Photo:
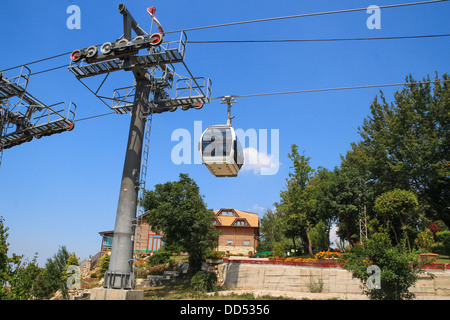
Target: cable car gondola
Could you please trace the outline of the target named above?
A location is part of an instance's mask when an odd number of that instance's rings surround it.
[[[244,161],[242,146],[237,138],[235,130],[231,126],[225,125],[214,125],[208,127],[201,136],[199,147],[203,163],[205,164],[211,173],[217,177],[236,177]]]
[[[226,125],[213,125],[208,127],[203,133],[199,142],[199,149],[203,162],[207,167],[211,173],[217,177],[236,177],[244,162],[244,156],[242,147],[238,139],[235,131],[231,125],[231,121],[232,117],[230,113],[231,103],[234,102],[231,97],[228,96],[223,99],[228,105],[228,120]]]

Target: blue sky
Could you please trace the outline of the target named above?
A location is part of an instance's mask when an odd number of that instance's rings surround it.
[[[130,115],[113,115],[77,123],[74,131],[48,137],[5,150],[0,171],[0,213],[9,229],[10,251],[31,258],[37,251],[41,265],[63,245],[83,259],[98,252],[101,241],[98,231],[113,230],[130,119]],[[178,142],[170,140],[175,129],[185,129],[191,132],[193,149],[197,144],[194,138],[194,121],[201,121],[204,129],[209,125],[226,122],[226,108],[216,99],[201,109],[155,115],[153,119],[147,187],[177,179],[180,173],[188,173],[199,185],[208,207],[216,210],[226,206],[261,213],[278,200],[290,167],[287,154],[294,143],[310,157],[312,167],[322,166],[331,169],[340,164],[340,158],[358,138],[358,127],[369,113],[369,107],[379,88],[243,98],[237,98],[233,109],[235,129],[267,129],[269,139],[272,128],[279,130],[279,148],[268,153],[279,152],[279,169],[276,175],[262,175],[252,170],[243,170],[237,178],[216,178],[201,164],[173,164],[170,153]],[[408,74],[419,80],[428,75],[449,72],[449,37],[438,38],[367,41],[235,44],[187,44],[185,62],[194,75],[212,79],[212,96],[234,95],[394,83],[402,83]],[[151,24],[146,8],[155,5],[157,17],[167,31],[232,22],[318,12],[387,5],[408,2],[403,0],[377,1],[297,1],[233,1],[175,1],[123,1],[102,0],[44,1],[18,0],[3,4],[0,16],[3,31],[0,35],[0,70],[66,52],[117,39],[122,35],[122,18],[116,9],[119,3],[125,3],[141,27],[148,32]],[[405,36],[450,33],[449,19],[450,6],[449,2],[381,10],[381,29],[367,29],[366,22],[370,15],[364,11],[240,25],[186,32],[189,41],[217,40],[313,39]],[[78,119],[109,112],[108,108],[93,95],[65,68],[31,77],[28,91],[46,104],[76,102]],[[111,76],[101,92],[110,97],[113,89],[132,85],[131,74],[120,72]],[[68,5],[78,5],[81,10],[81,29],[69,30],[65,24],[70,15],[66,13]],[[32,73],[69,63],[69,57],[65,56],[30,66]],[[382,88],[389,102],[400,87]],[[175,71],[187,77],[187,71],[180,64]]]

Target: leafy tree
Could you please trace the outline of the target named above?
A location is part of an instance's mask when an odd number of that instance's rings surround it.
[[[367,191],[367,186],[364,179],[356,169],[343,164],[340,168],[335,168],[334,173],[334,178],[332,188],[332,193],[334,196],[334,216],[337,221],[338,231],[337,233],[340,238],[348,240],[350,244],[355,244],[359,239],[359,220],[363,213],[364,209],[364,205],[370,207],[369,195]]]
[[[375,200],[375,210],[383,216],[386,222],[395,220],[399,220],[407,241],[409,250],[411,250],[411,246],[407,230],[407,222],[415,213],[417,209],[418,203],[416,196],[410,191],[398,189],[395,189],[384,193]],[[392,222],[390,225],[394,233],[398,244],[398,237]]]
[[[277,213],[270,209],[267,209],[264,214],[260,221],[260,236],[261,238],[258,244],[258,251],[268,251],[272,250],[274,243],[282,241],[284,237],[282,230],[281,220],[281,216]]]
[[[319,167],[315,172],[310,181],[310,187],[314,188],[313,196],[316,200],[316,207],[317,221],[323,221],[326,232],[326,237],[329,238],[330,234],[330,230],[332,226],[336,219],[336,197],[338,193],[334,186],[336,180],[336,176],[334,172],[321,167]]]
[[[284,232],[286,237],[293,238],[300,237],[307,246],[309,253],[313,254],[311,245],[310,232],[311,228],[315,225],[317,218],[315,214],[317,210],[317,199],[314,198],[314,189],[308,187],[312,175],[314,171],[309,165],[310,158],[298,153],[298,147],[294,143],[291,147],[291,153],[287,155],[293,163],[292,169],[295,171],[289,173],[289,177],[286,182],[286,189],[280,192],[280,203],[276,203],[277,211],[281,213],[283,218]]]
[[[410,76],[406,78],[407,84],[404,89],[396,93],[392,103],[387,102],[382,92],[371,104],[371,115],[365,119],[359,133],[362,139],[360,142],[352,144],[352,148],[347,154],[347,161],[356,166],[357,170],[376,181],[376,196],[395,188],[413,191],[417,195],[420,208],[430,220],[442,220],[450,226],[450,167],[448,163],[450,140],[448,133],[450,117],[449,109],[450,101],[450,91],[449,74],[444,74],[440,80],[437,74],[433,83],[419,83]],[[429,82],[431,78],[427,77],[423,82]]]
[[[39,295],[47,298],[51,296],[56,291],[60,290],[62,295],[63,299],[68,299],[68,291],[67,284],[64,278],[65,271],[67,267],[67,261],[71,255],[67,250],[65,246],[61,246],[52,258],[47,259],[43,273],[40,279],[39,278],[39,283],[43,286],[40,290]]]
[[[73,275],[73,271],[71,271],[69,270],[70,266],[79,266],[79,259],[74,252],[68,258],[66,262],[66,264],[64,268],[61,276],[61,280],[65,282],[67,286],[67,280]]]
[[[371,235],[362,245],[356,245],[352,247],[340,257],[344,263],[344,268],[351,272],[353,277],[361,280],[364,293],[372,300],[397,300],[412,299],[416,296],[408,290],[415,284],[421,271],[420,264],[416,255],[410,253],[404,242],[394,246],[391,241],[389,235],[385,231]],[[373,277],[379,277],[379,283],[371,281],[377,279]]]
[[[14,254],[10,261],[10,272],[9,281],[10,289],[8,293],[7,299],[14,300],[26,300],[31,299],[37,296],[37,286],[36,279],[42,271],[42,269],[38,267],[37,260],[37,254],[32,261],[23,260],[23,256],[18,256]]]
[[[329,238],[329,233],[327,232],[327,228],[325,223],[321,220],[316,226],[312,228],[311,233],[311,240],[313,248],[314,248],[319,251],[326,251],[329,247],[330,243]]]
[[[23,260],[23,256],[20,256],[13,253],[11,257],[8,257],[9,243],[7,242],[8,234],[8,228],[4,226],[4,221],[3,217],[0,217],[0,300],[25,300],[33,298],[36,294],[36,279],[41,271],[37,264],[37,254],[32,261]]]
[[[8,228],[4,226],[4,221],[3,217],[0,217],[0,300],[4,299],[7,295],[6,285],[8,284],[8,267],[9,263],[8,252],[9,243],[7,242],[8,234]]]
[[[153,191],[147,191],[143,202],[144,208],[150,212],[147,216],[147,221],[152,227],[153,231],[161,231],[164,235],[164,241],[169,244],[177,244],[183,247],[189,254],[189,258],[190,272],[194,273],[201,269],[201,264],[209,250],[213,249],[217,244],[218,234],[212,223],[214,216],[213,210],[207,209],[202,197],[199,192],[199,188],[195,181],[186,174],[180,174],[178,181],[157,184]]]

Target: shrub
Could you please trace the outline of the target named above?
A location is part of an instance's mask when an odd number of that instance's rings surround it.
[[[211,271],[198,271],[191,279],[190,285],[192,290],[196,292],[205,292],[214,291],[216,287],[217,283],[217,277],[215,273]]]
[[[393,300],[412,299],[416,296],[408,290],[415,284],[418,278],[418,274],[422,272],[416,256],[410,253],[404,242],[394,247],[387,233],[383,232],[374,234],[361,245],[353,246],[341,255],[340,259],[344,264],[344,268],[352,273],[353,278],[357,278],[361,280],[363,287],[363,292],[368,295],[371,300]],[[378,275],[375,270],[375,274],[368,272],[377,266],[380,271]],[[379,280],[379,288],[376,283],[377,279]],[[375,287],[372,281],[375,280]]]
[[[441,232],[437,232],[436,235],[438,242],[436,247],[437,251],[437,253],[450,256],[450,231],[439,231]]]
[[[275,244],[274,242],[273,249],[271,255],[277,257],[284,257],[285,247],[283,242],[276,242]]]
[[[219,251],[213,250],[205,257],[208,259],[218,259],[222,258],[225,254],[223,251]]]
[[[441,230],[437,224],[435,223],[431,223],[429,227],[428,227],[433,233],[433,235],[440,231],[441,231]]]
[[[427,227],[427,229],[418,234],[418,236],[415,242],[419,250],[419,252],[428,253],[432,252],[432,250],[434,242],[433,232],[429,229]]]
[[[155,252],[151,257],[150,255],[147,259],[147,265],[150,266],[150,267],[159,265],[169,263],[171,255],[171,253],[169,252],[159,251],[161,252]]]
[[[164,264],[159,264],[161,265],[156,265],[148,267],[147,268],[147,273],[150,275],[163,275],[164,273],[164,271],[168,271],[170,268],[168,265]]]

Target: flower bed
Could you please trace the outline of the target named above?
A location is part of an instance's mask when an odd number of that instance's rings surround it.
[[[315,259],[305,259],[301,261],[301,259],[297,259],[297,261],[281,260],[264,260],[256,258],[257,259],[232,259],[224,258],[224,263],[239,263],[254,264],[277,265],[300,266],[312,267],[333,268],[340,268],[341,264],[336,261],[315,261]]]
[[[314,258],[309,258],[289,257],[284,259],[285,261],[290,262],[314,263],[325,262],[337,262],[338,258],[340,257],[340,253],[338,252],[325,252],[324,251],[316,253]]]
[[[223,261],[225,263],[238,263],[255,264],[276,265],[299,266],[307,267],[330,268],[342,268],[343,263],[336,261],[338,260],[327,261],[323,260],[321,261],[311,262],[312,260],[308,262],[304,261],[271,260],[263,260],[259,258],[251,259],[232,259],[224,258]],[[450,264],[436,264],[423,265],[421,269],[432,270],[450,270]]]

